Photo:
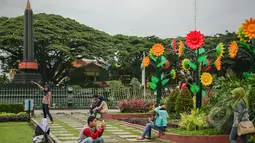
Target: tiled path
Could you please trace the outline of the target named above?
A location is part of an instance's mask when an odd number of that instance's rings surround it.
[[[49,125],[51,126],[51,132],[52,136],[55,136],[59,143],[77,143],[78,134],[87,121],[86,121],[88,116],[84,114],[80,114],[76,113],[78,114],[53,114],[53,115],[55,122],[53,125]],[[103,136],[105,140],[105,143],[119,143],[140,142],[144,142],[142,143],[148,142],[153,143],[153,142],[149,140],[138,141],[137,142],[136,137],[140,135],[142,131],[134,128],[121,125],[115,122],[109,121],[105,121],[107,126]],[[38,115],[35,117],[39,122],[42,117],[42,115]],[[97,122],[98,126],[102,125],[101,124],[101,121]]]

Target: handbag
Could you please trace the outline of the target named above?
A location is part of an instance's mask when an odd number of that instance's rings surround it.
[[[243,121],[238,124],[238,128],[237,132],[238,136],[244,135],[251,134],[255,133],[255,129],[253,124],[252,121]]]

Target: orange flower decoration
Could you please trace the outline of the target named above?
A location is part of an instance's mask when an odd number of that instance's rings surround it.
[[[218,71],[222,70],[221,69],[221,58],[219,57],[218,56],[215,62],[215,66]]]
[[[238,46],[236,42],[235,41],[231,42],[231,43],[229,47],[229,55],[231,58],[235,58],[237,54],[238,50]]]
[[[164,51],[164,46],[161,44],[156,44],[151,48],[153,49],[151,49],[154,55],[158,57],[159,56],[163,55]]]
[[[184,47],[184,45],[182,41],[179,41],[179,45],[178,56],[179,57],[182,55]]]
[[[150,59],[147,55],[143,60],[142,63],[144,67],[147,67],[150,63]]]
[[[251,38],[249,39],[255,38],[255,20],[251,18],[250,19],[245,21],[242,25],[243,29],[243,33],[245,36]]]

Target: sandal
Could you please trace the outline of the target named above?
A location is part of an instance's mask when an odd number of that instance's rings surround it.
[[[137,137],[136,140],[144,140],[146,138],[142,137]]]
[[[149,139],[150,141],[151,137],[145,137],[145,139]]]

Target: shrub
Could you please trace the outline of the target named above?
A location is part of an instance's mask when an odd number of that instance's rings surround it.
[[[185,113],[181,114],[181,117],[180,126],[185,129],[189,131],[195,130],[199,129],[200,130],[206,127],[208,127],[207,118],[206,113],[203,112],[197,109],[198,110],[193,109],[191,112],[191,114],[187,114]]]
[[[126,100],[127,99],[123,100],[118,103],[117,108],[121,111],[119,112],[126,113],[142,113],[149,112],[151,110],[153,103],[151,102],[147,102],[141,99],[138,99]]]
[[[175,104],[175,109],[177,113],[190,112],[193,107],[193,103],[192,96],[188,88],[185,88],[185,90],[184,88],[182,92],[181,90],[181,93],[177,96]]]
[[[179,89],[174,89],[169,95],[167,98],[167,102],[166,100],[168,114],[175,113],[176,113],[175,106],[176,99],[180,93]]]
[[[29,115],[25,112],[21,112],[17,114],[12,113],[8,113],[4,112],[0,114],[0,122],[16,121],[28,121],[29,119]]]
[[[18,103],[14,103],[8,104],[1,103],[0,106],[0,113],[3,112],[12,113],[16,113],[23,112],[24,111],[24,107],[23,104]]]

